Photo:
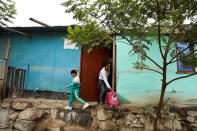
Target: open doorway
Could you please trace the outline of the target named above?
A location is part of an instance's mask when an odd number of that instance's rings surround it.
[[[80,71],[81,83],[81,97],[87,101],[98,101],[99,95],[99,90],[96,88],[98,84],[99,71],[101,70],[103,66],[102,63],[105,61],[113,61],[113,49],[99,48],[100,49],[95,49],[89,53],[87,51],[83,50],[81,52],[81,67]],[[112,85],[112,71],[113,69],[111,68],[109,79],[109,84]]]

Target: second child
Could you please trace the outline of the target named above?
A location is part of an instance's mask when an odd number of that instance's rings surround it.
[[[90,105],[86,102],[81,98],[80,98],[79,94],[80,90],[80,79],[78,75],[77,77],[77,71],[79,70],[75,69],[77,70],[72,70],[71,73],[72,78],[73,76],[73,80],[72,83],[66,88],[71,88],[71,93],[69,97],[69,105],[64,108],[67,110],[72,110],[72,104],[75,97],[79,102],[83,104],[83,108],[81,109],[84,109],[88,107]]]

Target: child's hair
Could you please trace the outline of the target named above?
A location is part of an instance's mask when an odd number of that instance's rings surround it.
[[[75,70],[71,70],[71,74],[75,73],[76,75],[78,71],[78,69],[73,69]]]
[[[112,64],[110,62],[106,61],[104,61],[103,64],[104,67],[108,65],[108,64]]]

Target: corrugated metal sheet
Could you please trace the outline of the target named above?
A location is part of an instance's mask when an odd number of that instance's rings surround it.
[[[42,26],[39,26],[35,27],[8,27],[8,28],[23,32],[27,33],[30,32],[67,32],[67,29],[69,26],[56,26],[46,27]],[[11,32],[1,29],[0,28],[0,33],[9,33]],[[72,27],[76,26],[74,25],[69,25]]]

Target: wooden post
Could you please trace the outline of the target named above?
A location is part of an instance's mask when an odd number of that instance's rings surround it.
[[[112,86],[113,90],[117,91],[116,90],[116,39],[114,35],[113,38],[113,54],[112,58],[113,56],[112,61]]]
[[[26,70],[23,70],[23,74],[22,72],[23,76],[23,78],[22,78],[23,80],[22,83],[23,81],[22,85],[22,89],[21,94],[22,92],[21,97],[25,96],[24,95],[24,89],[26,77]]]
[[[8,67],[8,72],[7,73],[8,75],[7,76],[6,89],[6,98],[10,97],[9,96],[10,89],[10,85],[11,79],[10,80],[11,76],[11,69],[12,68]]]
[[[13,97],[13,92],[14,86],[15,72],[15,68],[10,68],[12,69],[11,72],[11,84],[10,88],[9,97]]]
[[[16,69],[15,72],[14,87],[13,93],[13,97],[18,97],[18,89],[19,75],[19,69]]]
[[[23,69],[20,69],[19,72],[19,87],[18,96],[21,97],[22,93],[21,94],[22,90],[22,86],[23,76]]]
[[[51,26],[47,24],[37,20],[33,18],[30,18],[28,19],[36,23],[37,23],[46,27],[50,27]]]
[[[5,74],[3,84],[3,96],[2,94],[3,98],[4,99],[6,95],[6,88],[7,82],[7,78],[8,74],[7,76],[8,70],[8,64],[10,51],[11,47],[10,46],[10,39],[8,39],[7,52],[6,53],[5,66]]]

